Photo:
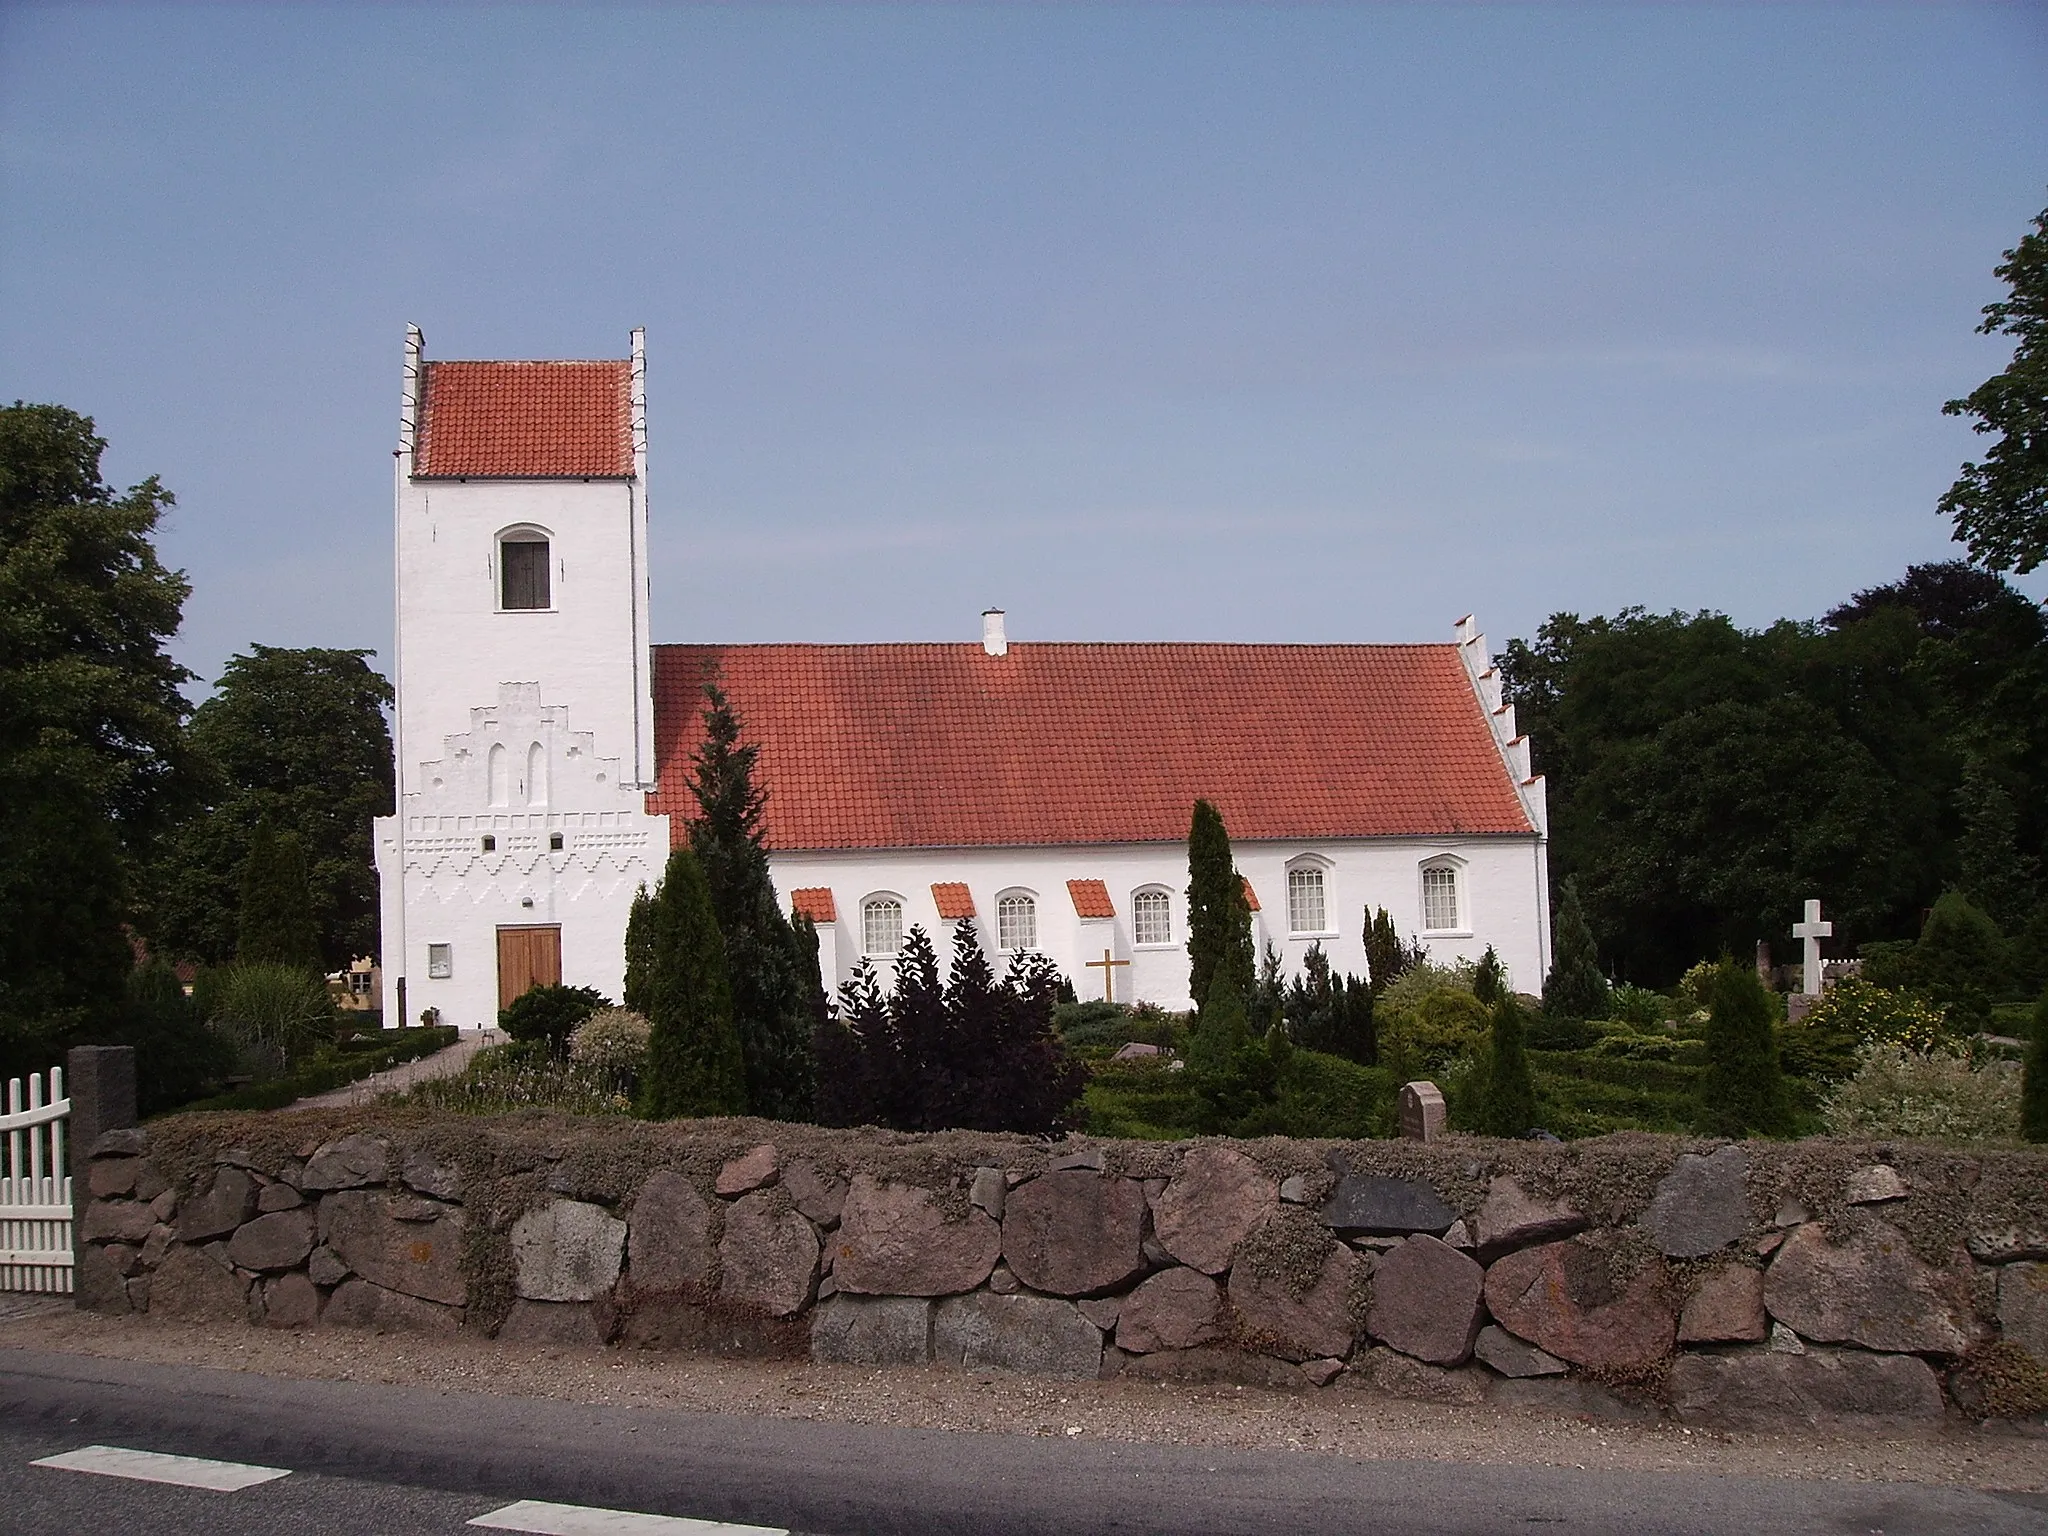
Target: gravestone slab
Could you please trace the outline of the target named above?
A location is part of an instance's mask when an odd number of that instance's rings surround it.
[[[1444,1132],[1447,1116],[1447,1108],[1442,1093],[1433,1082],[1415,1081],[1405,1084],[1400,1090],[1398,1104],[1400,1129],[1403,1138],[1427,1143],[1436,1140]]]

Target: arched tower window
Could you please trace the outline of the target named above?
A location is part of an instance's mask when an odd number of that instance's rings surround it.
[[[551,607],[551,547],[546,532],[533,528],[516,528],[499,535],[499,557],[500,607],[504,610],[544,610]]]

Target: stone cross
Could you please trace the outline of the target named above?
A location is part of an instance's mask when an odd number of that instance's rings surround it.
[[[1794,936],[1804,941],[1804,953],[1800,994],[1817,998],[1823,990],[1823,964],[1820,948],[1820,940],[1833,934],[1833,924],[1821,919],[1821,904],[1816,898],[1805,901],[1804,921],[1794,925],[1792,931]]]
[[[1112,958],[1112,952],[1105,948],[1102,960],[1085,962],[1086,968],[1100,968],[1104,969],[1105,1002],[1114,1003],[1113,988],[1114,967],[1127,967],[1132,963],[1127,960],[1117,960]]]
[[[1443,1133],[1446,1116],[1445,1101],[1441,1092],[1434,1083],[1425,1080],[1406,1083],[1400,1091],[1398,1103],[1401,1134],[1404,1138],[1427,1143],[1436,1139]]]

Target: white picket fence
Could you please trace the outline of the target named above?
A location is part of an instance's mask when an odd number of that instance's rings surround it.
[[[25,1104],[22,1078],[9,1080],[6,1113],[0,1116],[0,1133],[4,1133],[4,1166],[0,1166],[0,1292],[72,1293],[73,1287],[72,1187],[65,1150],[65,1128],[71,1105],[64,1093],[62,1068],[50,1068],[46,1096],[44,1075],[29,1076]]]

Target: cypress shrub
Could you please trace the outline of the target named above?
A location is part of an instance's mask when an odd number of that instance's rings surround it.
[[[644,996],[651,1025],[648,1069],[642,1088],[642,1112],[649,1118],[738,1114],[746,1108],[744,1064],[735,1027],[723,946],[700,865],[691,849],[679,848],[672,852],[648,921],[652,950]]]
[[[1716,968],[1708,987],[1707,1066],[1700,1080],[1700,1105],[1708,1133],[1738,1138],[1750,1134],[1779,1135],[1789,1130],[1789,1106],[1779,1060],[1771,1000],[1754,968],[1725,957]]]
[[[1609,1004],[1609,988],[1599,966],[1594,938],[1585,918],[1574,879],[1564,880],[1553,926],[1553,964],[1543,986],[1544,1012],[1564,1019],[1581,1020],[1604,1017]]]
[[[253,833],[241,880],[236,961],[244,965],[281,964],[324,975],[317,926],[313,915],[304,853],[298,836],[292,832],[277,833],[266,816]]]
[[[1255,986],[1255,958],[1251,936],[1250,913],[1242,878],[1234,865],[1227,831],[1219,812],[1207,800],[1198,800],[1194,807],[1189,842],[1189,920],[1190,994],[1199,1009],[1206,1007],[1219,972],[1225,976],[1242,1009]]]
[[[760,822],[767,795],[753,780],[759,747],[740,743],[741,723],[722,690],[714,683],[706,686],[705,741],[695,754],[691,788],[700,814],[688,827],[690,845],[703,870],[714,916],[724,941],[734,1020],[745,1065],[750,1112],[770,1118],[793,1120],[807,1118],[814,1105],[816,1074],[814,1043],[819,998],[795,930],[782,910],[772,883]]]
[[[2007,989],[2009,978],[2008,947],[1992,919],[1957,890],[1945,891],[1932,908],[1918,940],[1901,960],[1907,986],[1950,1010],[1951,1019],[1967,1033],[1990,1028],[1992,1002]]]
[[[630,905],[624,943],[625,965],[622,991],[624,1006],[645,1016],[648,1005],[647,989],[653,961],[653,900],[644,882],[638,889]]]
[[[2021,1106],[2021,1135],[2030,1142],[2048,1142],[2048,995],[2044,995],[2033,1012],[2031,1035],[2024,1059]]]
[[[1524,1025],[1521,1006],[1511,994],[1499,989],[1491,1005],[1491,1032],[1481,1117],[1483,1131],[1496,1136],[1521,1137],[1537,1125],[1537,1112],[1533,1081],[1525,1048]]]

